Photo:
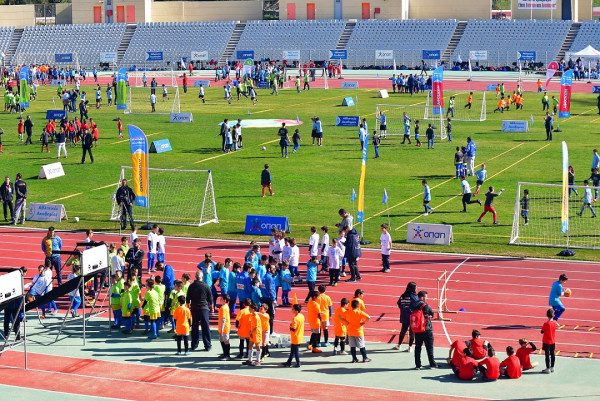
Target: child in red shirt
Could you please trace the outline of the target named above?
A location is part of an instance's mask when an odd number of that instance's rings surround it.
[[[554,320],[553,320],[555,313],[554,309],[551,308],[547,310],[547,314],[548,321],[545,322],[542,327],[541,332],[543,336],[542,340],[543,344],[542,348],[545,352],[545,357],[546,369],[542,370],[542,373],[548,374],[554,372],[555,358],[555,336],[556,330],[558,323]]]
[[[479,363],[479,370],[482,375],[482,380],[487,381],[495,381],[499,378],[500,374],[500,363],[499,359],[495,357],[495,351],[492,346],[488,346],[487,353],[488,357]]]
[[[471,347],[471,341],[466,341],[464,342],[460,340],[455,340],[450,347],[449,354],[447,359],[447,363],[453,368],[458,366],[460,360],[463,356],[463,349]]]
[[[464,380],[472,380],[474,377],[477,370],[478,365],[476,360],[472,358],[472,352],[471,348],[465,348],[463,351],[463,355],[460,359],[457,367],[453,366],[453,370],[455,374],[459,379]]]
[[[530,354],[537,349],[535,345],[531,343],[525,338],[519,339],[519,343],[521,347],[516,351],[516,355],[519,359],[521,363],[522,370],[528,370],[534,368],[538,366],[538,362],[531,362],[530,358]],[[532,347],[528,347],[529,344]]]
[[[481,333],[477,330],[472,331],[471,347],[473,354],[473,359],[482,359],[486,357],[487,353],[488,341],[480,340]]]
[[[507,346],[506,352],[508,356],[500,365],[500,370],[503,374],[509,378],[516,379],[520,378],[522,373],[521,366],[519,359],[516,357],[514,349],[512,346]]]

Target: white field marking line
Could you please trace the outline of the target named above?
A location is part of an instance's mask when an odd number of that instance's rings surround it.
[[[130,399],[123,398],[117,397],[104,397],[96,395],[91,395],[76,393],[72,393],[59,391],[51,390],[36,388],[22,387],[6,384],[0,384],[0,387],[9,387],[21,390],[23,391],[32,390],[43,392],[54,393],[52,394],[70,395],[76,397],[84,397],[98,399],[114,400],[133,401]],[[9,367],[12,369],[22,369],[17,367]]]
[[[403,204],[420,196],[422,196],[422,192],[420,192],[415,195],[383,210],[374,214],[374,215],[368,217],[364,219],[364,222],[368,220],[392,209]],[[525,144],[521,143],[491,158],[483,163],[488,163],[492,160],[505,154]],[[457,178],[452,177],[440,183],[439,183],[431,188],[432,190],[437,188]]]
[[[490,180],[516,165],[527,159],[548,146],[550,146],[550,142],[544,146],[538,149],[526,156],[506,167],[488,178],[487,180]],[[403,224],[395,229],[397,231],[408,225],[410,223],[424,216],[424,213],[423,213]],[[461,196],[462,195],[456,195],[437,205],[436,208],[439,208],[444,205],[452,201]]]
[[[109,143],[109,145],[117,144],[131,141],[128,139],[123,139],[125,140],[121,140],[114,142]],[[164,133],[164,131],[161,131],[157,132],[146,135],[146,137],[157,135],[163,133]]]
[[[452,272],[446,276],[446,279],[442,287],[440,295],[440,300],[439,298],[438,302],[441,307],[441,298],[442,298],[446,288],[448,282],[452,275],[465,263],[470,259],[466,257],[466,259],[457,265]],[[443,320],[441,321],[444,332],[450,346],[452,342],[448,334],[445,324]],[[438,313],[440,317],[443,317],[443,312],[440,310]]]
[[[207,158],[194,162],[191,164],[196,164],[211,160],[225,156],[230,155],[236,154],[242,151],[249,149],[250,148],[243,148],[233,152],[225,153],[224,153]],[[256,146],[261,146],[267,144],[279,141],[277,138],[273,140],[262,143]]]
[[[28,368],[27,370],[29,371],[79,377],[100,380],[104,380],[125,383],[133,383],[147,385],[160,386],[175,388],[197,390],[212,392],[231,394],[279,399],[284,399],[302,401],[312,401],[311,399],[303,398],[286,397],[266,395],[256,393],[252,393],[229,390],[211,389],[204,387],[192,387],[172,384],[139,380],[93,376],[75,373],[68,373],[52,371],[41,369]],[[0,365],[0,367],[5,367],[5,368],[22,370],[22,368],[5,365]],[[166,368],[169,369],[178,369],[176,368]],[[107,362],[112,363],[112,361],[108,361]]]
[[[325,381],[321,381],[320,384],[324,384],[344,387],[349,388],[354,388],[389,391],[400,393],[410,393],[428,395],[438,395],[459,398],[464,398],[471,399],[468,397],[445,394],[431,393],[417,391],[383,388],[367,386],[360,386],[329,382]],[[216,370],[195,369],[187,368],[171,367],[170,369],[185,371],[189,371],[209,373],[219,374]],[[150,366],[155,367],[162,367],[158,366],[149,365],[137,362],[127,362],[102,360],[105,362],[116,364],[133,365],[146,367]],[[257,376],[260,378],[271,379],[277,381],[285,381],[295,383],[308,383],[310,382],[297,379],[266,377]],[[256,379],[256,375],[245,374],[241,373],[231,373],[229,372],[226,374],[240,377],[244,377]],[[64,358],[80,360],[90,358],[84,358],[60,355],[62,356],[59,357]],[[29,354],[38,354],[46,356],[53,356],[48,354],[35,353],[29,352]],[[7,366],[5,367],[23,370],[24,369]],[[267,395],[258,394],[259,396],[270,397]],[[486,400],[492,400],[488,398],[479,398]],[[236,393],[232,391],[226,391],[229,393]],[[12,351],[15,352],[23,352],[21,351]],[[180,388],[184,386],[176,386]],[[247,393],[239,393],[242,394],[249,394]],[[67,373],[57,372],[60,373],[65,374]]]
[[[475,257],[494,260],[495,259],[513,260],[523,262],[527,261],[551,263],[560,263],[561,267],[565,265],[574,264],[596,265],[600,266],[600,262],[581,260],[570,260],[545,258],[504,256],[506,255],[456,253],[435,251],[420,251],[396,249],[391,249],[392,253],[430,256],[434,255],[446,257],[450,259],[460,259],[464,257]],[[196,242],[209,242],[214,244],[218,244],[222,243],[227,244],[231,243],[236,244],[248,244],[249,241],[216,238],[196,237],[168,236],[170,238],[183,241]],[[13,230],[16,229],[26,231],[35,231],[45,233],[47,229],[23,226],[18,227],[6,226],[0,226],[0,234],[3,229]],[[101,235],[111,235],[118,239],[123,235],[116,233],[99,231],[94,234]],[[81,232],[77,230],[59,230],[59,232],[64,232],[77,234]],[[368,252],[378,252],[378,248],[366,248],[361,248]],[[268,245],[268,242],[257,241],[258,245]],[[299,248],[308,248],[308,245],[300,244]],[[446,262],[428,262],[433,264]],[[17,236],[11,234],[12,238]],[[25,236],[27,239],[32,237]],[[584,271],[583,273],[588,273],[588,271]]]
[[[114,182],[116,183],[106,185],[104,186],[99,187],[89,190],[91,191],[95,191],[108,188],[111,187],[116,187],[118,184],[118,182]]]
[[[77,193],[66,196],[52,200],[43,203],[46,204],[47,204],[62,200],[70,198],[81,195],[84,193],[82,192],[78,193]]]

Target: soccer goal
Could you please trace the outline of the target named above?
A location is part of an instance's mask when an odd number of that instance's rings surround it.
[[[155,108],[155,112],[153,113],[151,105],[150,98],[152,91],[151,87],[136,87],[130,86],[127,101],[127,108],[124,113],[128,114],[160,114],[180,113],[180,104],[179,87],[169,87],[165,86],[167,93],[166,97],[163,96],[163,88],[162,86],[155,88],[156,101]]]
[[[410,128],[411,136],[414,136],[414,125],[417,119],[420,123],[420,140],[426,143],[427,140],[425,134],[430,122],[434,129],[435,137],[442,140],[447,138],[445,121],[442,115],[438,113],[434,116],[429,114],[430,110],[424,105],[401,105],[377,104],[375,116],[375,128],[381,135],[380,128],[381,115],[384,114],[385,116],[387,136],[400,136],[404,135],[404,112],[411,120],[411,124]]]
[[[200,226],[210,223],[218,223],[218,221],[211,170],[182,170],[149,168],[149,208],[134,206],[132,212],[134,220],[140,222]],[[132,167],[122,166],[118,183],[112,196],[112,204],[111,221],[118,221],[120,217],[120,208],[116,201],[116,192],[122,180],[127,179],[129,183],[133,183],[132,176]]]
[[[450,117],[454,121],[486,121],[486,91],[465,91],[467,92],[449,93],[444,93],[444,118]],[[430,90],[427,96],[426,106],[427,106],[429,115],[433,115],[433,98]],[[454,97],[454,108],[453,112],[449,110],[450,102],[450,97]],[[468,100],[472,93],[472,99],[470,107]]]
[[[284,89],[296,89],[296,78],[300,77],[300,89],[303,90],[305,81],[305,74],[309,76],[308,87],[311,89],[329,89],[328,82],[328,75],[324,68],[306,68],[306,72],[304,68],[286,68],[285,71]]]
[[[150,72],[152,71],[136,70],[130,73],[130,85],[133,80],[133,86],[138,87],[150,87],[152,79],[155,79],[160,87],[163,83],[170,87],[174,87],[178,85],[177,80],[177,74],[180,73],[182,74],[188,71],[174,71],[172,68],[170,71]],[[144,86],[144,74],[146,77],[146,86]]]
[[[583,204],[582,198],[584,191],[584,186],[575,186],[571,187],[568,205],[568,229],[563,235],[561,231],[562,185],[537,183],[519,182],[514,209],[514,214],[510,244],[519,245],[596,249],[600,249],[600,218],[594,218],[590,208],[586,207],[581,216]],[[521,215],[523,192],[526,188],[529,192],[528,224],[525,224],[525,218]],[[591,188],[594,200],[598,198],[597,188]],[[591,205],[597,214],[596,206],[599,203],[594,201]]]

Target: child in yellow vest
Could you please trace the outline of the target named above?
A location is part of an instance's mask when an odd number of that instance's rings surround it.
[[[120,297],[121,299],[121,290],[118,284],[118,278],[116,274],[111,277],[110,298],[110,304],[114,320],[114,323],[111,328],[115,329],[119,329],[122,321],[121,306]]]
[[[165,286],[162,282],[162,276],[155,276],[155,285],[154,290],[159,294],[160,310],[160,315],[157,321],[157,329],[160,330],[164,328],[164,322],[165,300]]]
[[[155,285],[155,281],[152,279],[148,279],[146,282],[146,292],[144,296],[144,301],[143,305],[144,311],[144,317],[145,323],[149,323],[150,329],[150,334],[149,339],[156,339],[158,336],[157,325],[157,321],[160,316],[160,296],[158,292],[154,290]]]
[[[124,290],[122,294],[120,299],[121,305],[121,311],[123,322],[125,329],[123,332],[125,334],[132,334],[132,319],[133,301],[133,297],[131,291],[131,286],[130,282],[124,282]]]

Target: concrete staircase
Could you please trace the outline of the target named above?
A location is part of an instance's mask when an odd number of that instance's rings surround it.
[[[451,57],[458,45],[462,36],[463,35],[467,25],[467,21],[460,21],[457,25],[448,45],[448,46],[443,53],[441,59],[446,65],[451,65]]]
[[[351,20],[346,23],[346,24],[338,42],[335,49],[338,50],[343,50],[345,49],[347,44],[356,25],[356,21],[355,20]]]
[[[5,58],[5,65],[12,65],[14,56],[17,49],[19,43],[23,35],[24,29],[22,28],[15,28],[8,47]]]
[[[581,22],[573,22],[568,32],[561,48],[554,61],[559,61],[564,57],[566,53],[571,47],[578,33],[581,26]]]
[[[224,65],[227,60],[231,60],[234,51],[238,44],[242,34],[245,28],[246,24],[238,21],[227,44],[224,52],[219,60],[218,65]]]
[[[127,24],[126,28],[118,48],[117,51],[117,65],[121,65],[121,63],[130,44],[133,36],[137,28],[137,24]]]

